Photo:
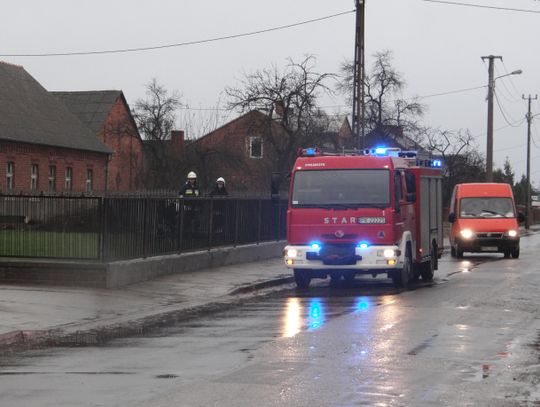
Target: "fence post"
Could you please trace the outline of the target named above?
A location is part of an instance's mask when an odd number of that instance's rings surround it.
[[[257,244],[259,244],[261,239],[261,232],[262,214],[262,199],[258,199],[258,223],[257,240]]]
[[[213,218],[214,212],[213,214],[214,206],[214,200],[212,196],[210,199],[209,212],[209,216],[208,225],[209,229],[208,234],[208,250],[210,250],[212,246],[213,228]]]
[[[100,232],[100,251],[99,255],[100,255],[101,262],[105,262],[106,258],[105,252],[106,248],[107,235],[108,231],[107,224],[106,197],[100,197],[100,219],[101,223]]]
[[[278,200],[277,205],[277,210],[278,214],[277,219],[277,232],[276,241],[279,241],[280,239],[281,225],[281,200]]]
[[[178,243],[179,241],[178,250],[179,255],[182,251],[183,244],[184,216],[184,205],[183,198],[177,198],[177,200],[175,205],[177,208],[177,228],[179,235]]]
[[[235,214],[235,232],[233,248],[234,247],[237,245],[238,241],[239,219],[239,198],[236,199]]]
[[[142,218],[143,226],[143,244],[142,257],[145,258],[147,257],[147,251],[146,234],[146,230],[147,218],[146,220],[147,212],[147,206],[148,206],[147,202],[148,198],[146,198],[142,200],[143,206],[143,220]]]

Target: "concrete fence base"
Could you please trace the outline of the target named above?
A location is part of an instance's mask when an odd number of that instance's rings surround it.
[[[159,256],[106,263],[98,263],[18,259],[6,259],[0,260],[0,283],[21,283],[63,285],[102,288],[116,288],[152,279],[164,275],[186,272],[196,270],[257,261],[281,256],[286,242],[278,241],[232,247],[226,247],[209,250],[179,254]]]

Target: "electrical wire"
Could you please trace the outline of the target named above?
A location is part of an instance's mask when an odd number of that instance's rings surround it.
[[[508,119],[506,115],[509,113],[505,113],[505,112],[501,104],[496,92],[493,92],[496,101],[500,111],[504,119],[509,126],[514,127],[519,127],[514,125],[508,120]],[[511,118],[514,123],[517,121]]]
[[[95,55],[123,53],[147,51],[185,46],[202,44],[207,43],[238,38],[243,37],[252,36],[264,33],[286,29],[303,25],[322,21],[353,13],[355,12],[355,9],[343,12],[290,24],[284,25],[248,32],[200,40],[169,44],[145,47],[128,48],[108,50],[51,53],[39,53],[17,54],[0,54],[1,57],[45,57],[68,56]]]
[[[501,62],[505,71],[505,75],[506,73],[508,76],[507,78],[510,82],[516,93],[518,100],[523,93],[524,92],[520,92],[515,85],[514,80],[513,82],[512,76],[506,66],[504,62],[505,61],[501,59]]]
[[[521,102],[521,94],[517,97],[513,96],[513,92],[507,87],[505,79],[510,78],[511,74],[509,76],[507,71],[505,74],[501,74],[496,65],[495,66],[495,70],[498,77],[503,76],[505,77],[499,79],[501,80],[497,83],[501,83],[504,90],[500,95],[507,101],[512,103]],[[499,89],[501,89],[500,86]]]
[[[459,6],[470,7],[490,9],[506,11],[522,12],[527,13],[536,13],[540,14],[540,10],[522,9],[509,8],[503,7],[483,5],[469,3],[457,2],[441,0],[420,0],[426,2],[443,4]]]

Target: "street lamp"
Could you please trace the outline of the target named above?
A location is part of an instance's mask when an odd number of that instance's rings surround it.
[[[493,78],[493,65],[491,60],[490,62],[489,72],[488,95],[488,112],[487,135],[486,169],[486,182],[493,182],[493,99],[495,88],[495,81],[500,78],[507,76],[514,75],[518,75],[522,73],[521,69],[516,70],[506,74]]]

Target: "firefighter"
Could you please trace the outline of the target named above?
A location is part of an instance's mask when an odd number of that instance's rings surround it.
[[[199,188],[197,182],[197,175],[194,171],[190,171],[187,176],[187,181],[183,186],[179,193],[180,198],[183,198],[183,212],[184,232],[185,236],[190,243],[187,244],[194,245],[194,240],[197,235],[199,230],[200,224],[199,214],[201,209],[199,203],[195,200],[189,198],[198,198],[200,194]]]
[[[179,196],[188,198],[193,197],[199,197],[200,193],[197,181],[197,175],[194,171],[190,171],[187,176],[187,180],[179,192]]]
[[[226,184],[224,179],[223,177],[219,177],[216,181],[214,188],[210,193],[210,196],[228,196],[228,192],[227,192],[225,184]]]

